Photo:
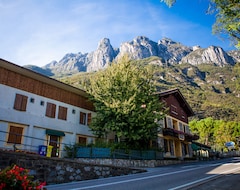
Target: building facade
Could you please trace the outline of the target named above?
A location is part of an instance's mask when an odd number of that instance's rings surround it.
[[[164,154],[164,158],[177,158],[182,159],[194,156],[193,155],[192,149],[191,145],[193,140],[197,140],[199,136],[192,135],[188,125],[188,118],[194,115],[194,113],[189,105],[181,93],[178,89],[173,89],[165,91],[158,93],[159,99],[164,105],[165,110],[167,110],[166,116],[161,123],[161,129],[158,135],[158,146],[162,147]]]
[[[34,152],[38,152],[40,146],[46,146],[51,148],[51,157],[59,157],[63,151],[64,145],[72,145],[76,143],[86,144],[94,142],[94,136],[88,126],[94,113],[94,105],[88,100],[87,95],[84,91],[68,85],[53,79],[16,65],[0,58],[0,142],[0,146],[10,150],[14,145],[14,148]]]

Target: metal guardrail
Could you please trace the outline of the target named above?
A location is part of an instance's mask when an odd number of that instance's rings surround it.
[[[52,151],[58,152],[58,156],[53,157],[62,157],[74,159],[75,158],[104,158],[119,159],[142,160],[159,159],[163,159],[163,155],[159,155],[159,152],[155,151],[151,151],[129,150],[127,153],[124,149],[120,149],[112,151],[108,148],[87,147],[77,146],[69,144],[54,142],[50,141],[54,143],[58,143],[59,147],[58,150],[49,150]],[[45,139],[22,135],[15,133],[11,133],[11,135],[15,135],[15,138],[12,138],[12,140],[15,139],[15,142],[8,142],[8,138],[9,132],[3,131],[0,130],[0,149],[11,151],[23,152],[31,154],[37,154],[45,156],[52,157],[52,155],[47,155],[49,141]],[[20,135],[22,139],[21,144],[17,143],[17,140]],[[27,143],[27,142],[35,141],[34,145]],[[40,141],[37,145],[36,141]]]
[[[13,137],[11,142],[8,142],[8,138],[9,132],[3,131],[0,130],[0,149],[11,151],[22,152],[33,154],[38,154],[46,156],[40,149],[41,147],[45,147],[48,148],[49,140],[44,139],[25,135],[21,135],[16,133],[11,133],[11,135],[15,135],[15,137],[14,139]],[[50,141],[53,143],[57,143],[59,146],[58,150],[54,150],[59,153],[60,156],[54,156],[57,157],[63,157],[66,155],[66,151],[64,149],[65,145],[70,146],[69,144],[61,143],[59,143],[55,141]],[[30,140],[33,141],[31,140],[39,141],[39,144],[34,144],[34,145],[26,143],[27,142]],[[22,139],[21,144],[20,142],[19,144],[17,139],[21,136]]]
[[[90,147],[83,147],[79,146],[81,147],[75,147],[75,157],[78,158],[102,158],[121,159],[140,160],[158,160],[163,159],[163,152],[161,152],[153,150],[129,150],[127,151],[123,149],[117,149],[112,151],[110,148],[106,148]]]

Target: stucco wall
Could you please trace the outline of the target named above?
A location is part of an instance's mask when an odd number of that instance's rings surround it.
[[[30,147],[32,151],[38,151],[38,145],[45,145],[44,140],[47,140],[46,133],[46,129],[49,129],[61,131],[65,133],[65,136],[61,138],[61,143],[68,144],[75,144],[77,140],[77,135],[83,135],[88,137],[88,143],[92,142],[94,138],[92,134],[87,125],[83,125],[79,123],[80,111],[87,113],[91,112],[94,116],[94,112],[68,104],[51,99],[28,92],[0,84],[0,131],[3,131],[0,135],[4,137],[2,138],[5,142],[0,141],[0,147],[12,146],[12,144],[9,145],[5,143],[6,141],[7,135],[3,133],[4,132],[8,132],[10,123],[24,128],[23,135],[34,138],[27,138],[23,139],[22,145],[23,144],[32,146],[28,146],[24,147],[21,145],[20,149],[29,149]],[[18,93],[28,97],[28,99],[26,111],[18,111],[14,109],[13,110],[15,98],[16,93]],[[57,106],[56,113],[56,118],[50,118],[45,116],[47,102],[53,103]],[[68,108],[67,113],[67,120],[63,120],[57,119],[59,105]],[[30,98],[34,98],[34,103],[30,102]],[[40,101],[44,101],[44,105],[40,105]],[[42,143],[40,140],[32,139],[37,138],[42,139]],[[75,109],[75,113],[71,112]],[[35,150],[33,148],[35,145]]]

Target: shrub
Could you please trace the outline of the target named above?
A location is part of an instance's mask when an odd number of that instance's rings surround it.
[[[41,190],[46,183],[45,182],[41,183],[38,181],[33,181],[33,176],[30,176],[29,174],[29,170],[22,168],[16,165],[14,165],[9,167],[8,167],[1,171],[0,174],[0,190]]]

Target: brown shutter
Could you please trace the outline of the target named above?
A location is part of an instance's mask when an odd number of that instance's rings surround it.
[[[56,105],[54,104],[52,104],[52,108],[51,112],[52,118],[55,118],[56,112]]]
[[[56,109],[56,105],[51,103],[47,102],[46,113],[45,115],[48,117],[55,118]]]
[[[14,105],[14,109],[19,110],[21,110],[21,101],[22,99],[20,94],[16,94],[15,99]]]
[[[20,94],[16,94],[15,99],[14,105],[14,109],[21,111],[26,111],[26,109],[28,97]]]
[[[26,111],[27,102],[28,98],[27,96],[22,96],[22,102],[21,107],[21,111]]]
[[[67,118],[67,108],[65,107],[59,106],[58,119],[66,120]]]
[[[8,139],[8,143],[22,144],[21,143],[22,136],[23,130],[23,128],[21,127],[10,126],[9,134]]]
[[[87,125],[90,125],[91,121],[91,113],[88,113],[87,118]]]
[[[82,112],[80,112],[80,124],[84,124],[85,126],[86,122],[86,113]]]

